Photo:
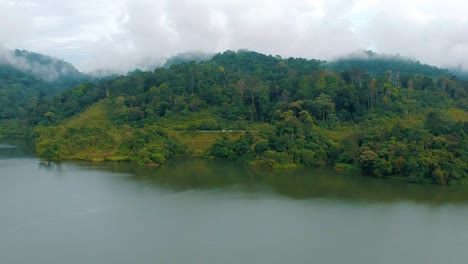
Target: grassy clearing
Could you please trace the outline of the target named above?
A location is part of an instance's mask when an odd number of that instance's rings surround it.
[[[229,140],[236,140],[246,132],[231,132],[227,131],[223,132],[214,131],[216,132],[208,131],[168,131],[169,136],[173,137],[183,143],[187,148],[187,154],[197,157],[204,156],[207,152],[216,141],[225,135]]]

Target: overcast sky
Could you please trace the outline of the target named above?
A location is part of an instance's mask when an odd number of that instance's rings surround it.
[[[248,49],[268,54],[323,59],[327,60],[359,50],[368,49],[383,53],[409,56],[424,62],[441,66],[463,66],[468,70],[468,0],[394,0],[390,1],[364,0],[76,0],[72,1],[52,0],[0,0],[0,46],[9,49],[25,49],[65,59],[84,71],[99,69],[127,70],[141,61],[167,57],[180,52],[193,51],[218,52],[226,50]]]

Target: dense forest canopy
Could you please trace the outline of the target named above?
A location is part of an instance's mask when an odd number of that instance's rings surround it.
[[[127,75],[92,83],[84,83],[35,105],[25,120],[34,130],[32,136],[36,143],[38,153],[43,159],[131,160],[150,165],[156,165],[175,155],[222,158],[241,160],[258,167],[288,168],[302,166],[334,165],[338,168],[359,168],[364,174],[380,177],[393,177],[415,182],[432,182],[442,184],[467,183],[468,121],[467,81],[452,75],[448,71],[409,60],[375,59],[357,62],[353,60],[332,63],[298,58],[284,58],[242,50],[237,52],[228,51],[214,55],[211,59],[182,63],[175,63],[166,68],[158,68],[151,72],[135,71]]]

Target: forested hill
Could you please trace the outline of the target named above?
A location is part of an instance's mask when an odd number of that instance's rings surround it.
[[[361,70],[366,72],[373,77],[377,77],[382,75],[388,71],[403,75],[410,74],[419,74],[431,77],[450,76],[454,75],[460,78],[468,79],[468,74],[461,71],[452,71],[442,68],[421,63],[417,60],[398,55],[384,55],[376,53],[372,51],[363,51],[346,56],[330,62],[326,64],[326,68],[335,71],[340,72],[352,70]]]
[[[10,119],[21,118],[29,114],[32,108],[41,98],[51,96],[77,85],[82,82],[90,80],[88,76],[80,72],[68,62],[44,55],[23,50],[17,50],[13,51],[5,50],[0,50],[0,121]]]
[[[468,182],[468,137],[468,82],[452,76],[433,77],[417,73],[388,71],[376,77],[364,71],[351,70],[336,72],[325,68],[323,61],[265,55],[248,51],[227,51],[216,55],[210,60],[198,63],[177,64],[150,72],[136,71],[128,75],[94,84],[84,83],[49,100],[47,104],[37,106],[35,116],[31,115],[28,122],[36,127],[34,135],[38,153],[43,159],[130,160],[149,165],[157,165],[176,155],[234,159],[244,161],[254,166],[280,168],[333,165],[338,169],[357,168],[364,174],[380,177],[393,177],[415,182],[433,182],[441,184],[455,184]]]

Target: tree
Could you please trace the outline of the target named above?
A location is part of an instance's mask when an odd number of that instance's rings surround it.
[[[375,164],[378,159],[378,155],[374,152],[371,150],[366,150],[362,152],[358,158],[358,162],[361,168],[361,170],[364,174],[369,175],[374,175],[374,170]]]
[[[315,109],[315,113],[316,117],[321,115],[322,119],[322,122],[325,122],[327,116],[335,112],[335,105],[331,99],[329,95],[322,93],[312,101]]]

